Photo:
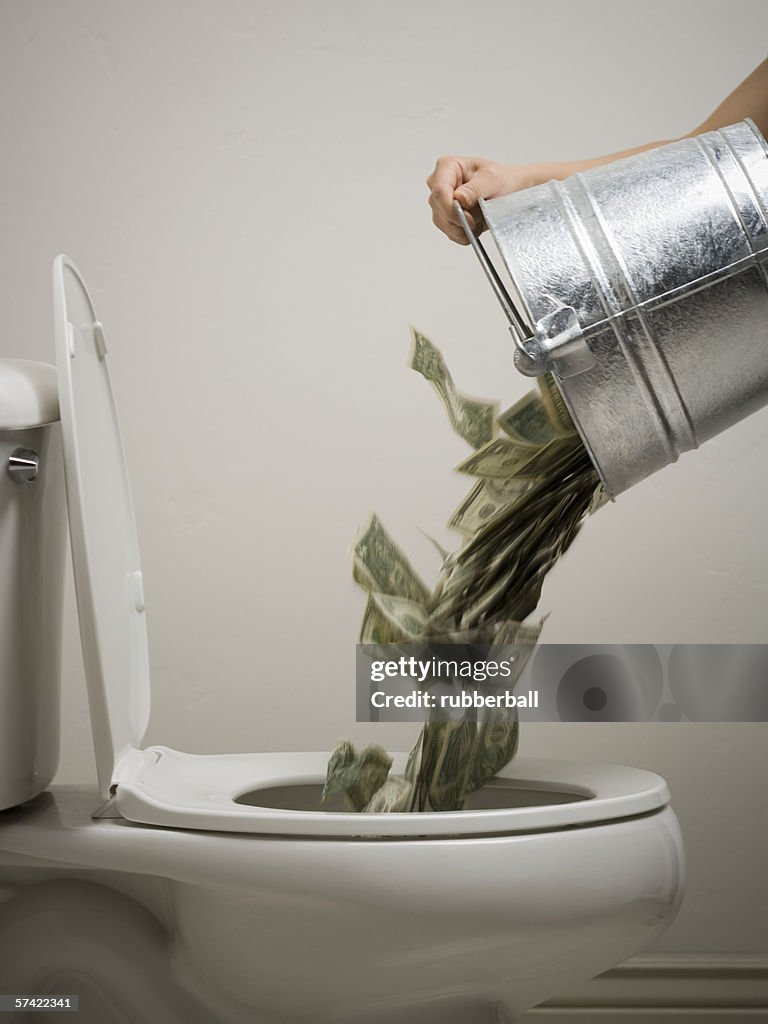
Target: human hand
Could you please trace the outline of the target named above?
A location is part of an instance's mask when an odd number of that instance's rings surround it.
[[[469,244],[453,206],[454,200],[458,200],[464,210],[471,229],[478,234],[485,228],[478,205],[480,198],[489,199],[535,185],[562,175],[559,166],[548,164],[524,165],[505,165],[481,158],[452,156],[444,156],[439,158],[426,183],[430,190],[429,200],[434,224],[451,239],[460,244]]]

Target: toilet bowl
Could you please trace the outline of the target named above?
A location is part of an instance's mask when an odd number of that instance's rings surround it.
[[[105,337],[79,273],[65,256],[54,263],[55,327],[63,450],[74,574],[98,775],[97,789],[56,787],[0,814],[0,992],[79,993],[81,1021],[124,1021],[323,1022],[343,1024],[451,1024],[515,1020],[524,1010],[614,965],[653,942],[672,922],[682,897],[684,866],[681,836],[664,779],[647,771],[613,765],[517,758],[459,812],[363,815],[319,803],[328,753],[198,755],[141,743],[149,715],[149,671],[142,580],[126,469],[108,375]],[[405,755],[396,755],[394,770],[404,770]]]

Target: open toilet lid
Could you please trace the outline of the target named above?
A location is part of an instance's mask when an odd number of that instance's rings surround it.
[[[53,263],[54,328],[66,486],[74,577],[99,784],[104,797],[119,776],[121,760],[141,743],[148,722],[150,706],[149,666],[142,579],[128,475],[108,371],[104,335],[84,283],[73,263],[62,254]]]

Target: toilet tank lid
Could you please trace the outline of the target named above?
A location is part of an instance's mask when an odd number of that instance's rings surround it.
[[[59,410],[56,368],[50,364],[27,360],[2,358],[0,362],[0,430],[16,430],[36,427],[59,421]]]

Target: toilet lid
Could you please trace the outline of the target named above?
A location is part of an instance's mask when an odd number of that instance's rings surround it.
[[[105,339],[84,282],[72,262],[63,254],[55,259],[53,273],[55,347],[58,370],[60,412],[73,567],[99,785],[104,797],[120,775],[120,764],[141,742],[148,722],[150,706],[149,664],[142,580],[129,481],[108,371]]]

